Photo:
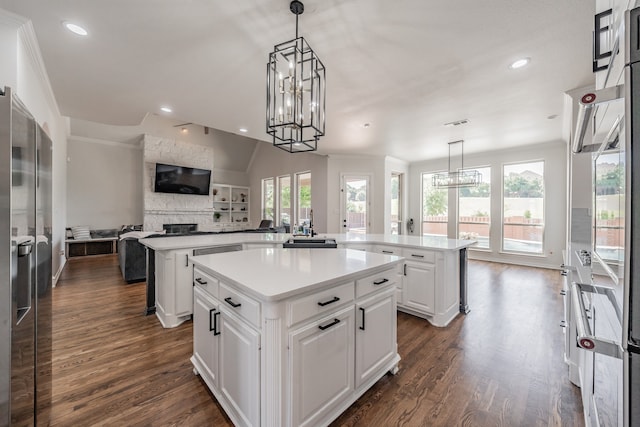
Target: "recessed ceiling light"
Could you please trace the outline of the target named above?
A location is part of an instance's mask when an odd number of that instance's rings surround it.
[[[510,64],[509,68],[514,69],[522,68],[530,63],[530,58],[521,58],[523,59],[519,59]]]
[[[365,128],[369,128],[371,126],[370,123],[364,123],[363,126]]]
[[[167,113],[171,113],[172,111],[172,109],[170,107],[164,106],[160,108],[161,110],[162,111]]]
[[[553,115],[549,115],[547,118],[547,119],[552,120],[558,117],[558,115],[556,114],[551,114]]]
[[[248,131],[248,129],[244,128],[240,128],[239,131],[243,133],[249,132]]]
[[[77,35],[84,36],[88,35],[88,33],[86,29],[79,25],[68,21],[64,21],[66,22],[63,22],[63,26],[68,30],[72,32]]]

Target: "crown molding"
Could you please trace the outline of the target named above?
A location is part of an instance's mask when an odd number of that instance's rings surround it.
[[[22,45],[32,64],[39,80],[41,81],[45,96],[51,110],[60,118],[61,114],[57,104],[42,56],[34,29],[31,21],[27,21],[18,29],[19,41]]]
[[[0,24],[9,25],[17,29],[27,23],[29,20],[21,16],[2,9],[0,9]]]
[[[68,140],[69,141],[85,143],[98,144],[130,149],[139,150],[143,149],[143,137],[140,137],[138,141],[134,143],[128,143],[115,141],[111,141],[97,138],[87,137],[73,135],[69,135]]]

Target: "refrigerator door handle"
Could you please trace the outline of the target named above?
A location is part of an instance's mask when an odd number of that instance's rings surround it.
[[[17,245],[17,253],[18,257],[23,257],[28,255],[32,253],[34,243],[32,241],[28,241],[28,242],[21,243]]]

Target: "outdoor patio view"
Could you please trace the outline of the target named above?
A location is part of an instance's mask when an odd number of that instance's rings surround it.
[[[538,254],[543,253],[544,221],[544,162],[515,163],[503,167],[503,217],[501,249],[505,251]],[[490,249],[491,207],[491,169],[487,167],[474,168],[482,174],[482,183],[476,187],[464,187],[458,189],[458,239],[474,239],[478,241],[476,247]],[[448,189],[436,189],[432,184],[434,173],[423,173],[422,219],[422,234],[426,236],[447,236],[448,214]]]

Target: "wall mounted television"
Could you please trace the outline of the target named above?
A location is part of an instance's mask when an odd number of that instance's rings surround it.
[[[173,193],[197,195],[209,195],[211,176],[211,170],[202,169],[165,164],[160,163],[156,163],[154,191],[164,193]]]

